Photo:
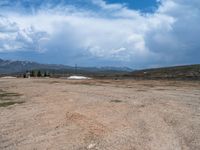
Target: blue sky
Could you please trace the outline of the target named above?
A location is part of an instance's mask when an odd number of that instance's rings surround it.
[[[108,3],[125,3],[128,8],[138,10],[144,12],[151,12],[157,8],[158,4],[157,0],[107,0]]]
[[[131,67],[136,69],[174,65],[192,64],[196,64],[200,63],[200,44],[199,40],[200,30],[199,26],[200,22],[200,1],[198,0],[113,0],[21,0],[16,1],[10,0],[0,0],[0,58],[6,59],[25,60],[35,61],[43,63],[51,63],[71,65],[78,64],[81,66],[124,66]]]

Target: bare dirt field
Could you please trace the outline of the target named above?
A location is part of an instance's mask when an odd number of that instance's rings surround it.
[[[98,150],[200,150],[200,81],[152,81],[120,80],[96,80],[74,81],[62,79],[0,79],[0,149],[5,150],[13,149],[18,150],[87,150],[85,149]]]

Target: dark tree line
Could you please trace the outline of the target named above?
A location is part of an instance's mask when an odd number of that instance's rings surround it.
[[[26,74],[25,72],[23,76],[26,78],[27,77],[49,77],[50,75],[51,74],[47,71],[36,70],[32,70],[30,71],[26,71]]]

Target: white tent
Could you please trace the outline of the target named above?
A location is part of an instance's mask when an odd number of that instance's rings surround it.
[[[92,78],[81,76],[71,76],[66,79],[75,80],[87,80]]]

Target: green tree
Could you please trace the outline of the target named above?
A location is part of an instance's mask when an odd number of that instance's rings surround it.
[[[24,72],[23,74],[23,78],[26,78],[26,74]]]
[[[31,73],[32,78],[33,77],[37,77],[38,72],[36,71],[38,70],[32,70]]]
[[[37,77],[41,77],[42,75],[40,69],[37,73]]]
[[[33,77],[34,77],[34,71],[32,69],[30,72],[30,76]]]
[[[46,71],[45,70],[44,77],[48,77],[49,75],[50,74]]]

